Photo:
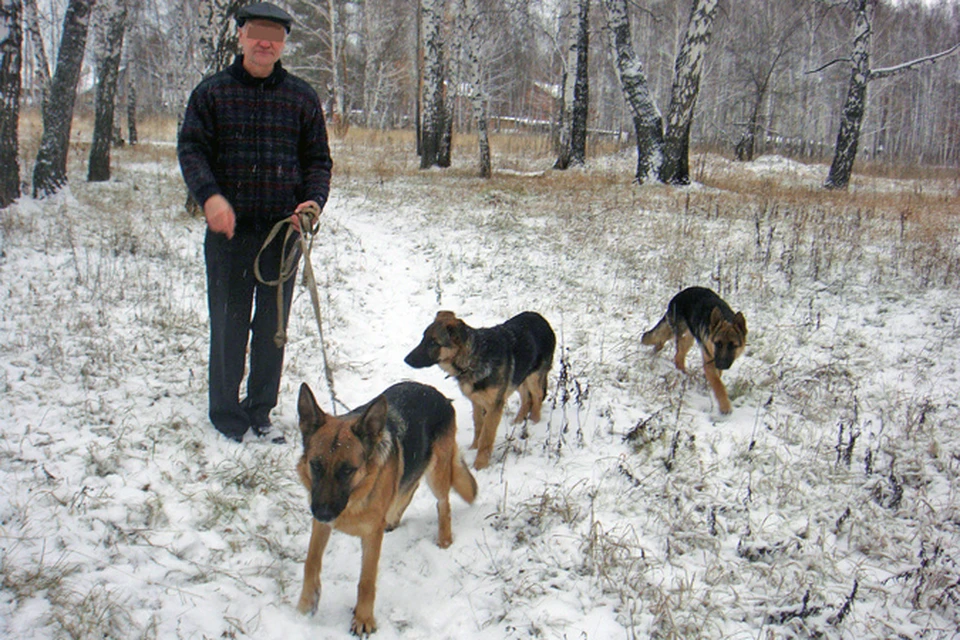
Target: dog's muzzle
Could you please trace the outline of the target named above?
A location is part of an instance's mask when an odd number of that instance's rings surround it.
[[[414,368],[426,368],[436,363],[436,361],[430,358],[426,350],[418,347],[409,353],[404,359],[405,363]]]
[[[311,511],[314,519],[322,523],[329,523],[336,519],[338,513],[334,513],[334,510],[328,505],[311,505]]]
[[[729,356],[717,356],[714,360],[714,364],[718,370],[726,370],[730,368],[734,362],[734,358]]]

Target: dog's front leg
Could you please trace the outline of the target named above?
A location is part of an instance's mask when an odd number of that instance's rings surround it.
[[[693,345],[695,341],[694,337],[688,332],[686,332],[681,335],[676,336],[675,343],[676,348],[674,362],[677,369],[686,373],[685,363],[686,357],[688,352]]]
[[[361,573],[358,588],[358,596],[351,628],[352,633],[358,636],[362,636],[372,633],[376,630],[376,621],[373,613],[379,560],[384,530],[383,528],[377,528],[373,533],[362,537],[362,562]]]
[[[721,378],[721,373],[712,362],[704,363],[704,370],[707,380],[718,403],[720,413],[725,414],[731,413],[732,407],[726,390]]]
[[[477,445],[477,455],[474,464],[474,468],[478,470],[485,468],[489,463],[495,441],[497,430],[502,417],[504,406],[504,399],[501,394],[495,401],[495,405],[489,410],[485,412],[482,429],[480,435]]]
[[[484,427],[486,413],[486,409],[479,403],[471,398],[472,408],[473,408],[472,415],[474,427],[474,432],[472,444],[470,445],[470,449],[477,449]]]
[[[331,526],[313,519],[311,536],[306,560],[304,566],[304,579],[303,586],[297,609],[301,614],[314,613],[319,603],[321,589],[320,577],[323,554],[332,530]]]

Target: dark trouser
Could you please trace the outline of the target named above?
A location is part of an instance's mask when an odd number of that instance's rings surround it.
[[[269,413],[276,406],[282,369],[284,350],[275,346],[274,339],[277,328],[276,288],[259,283],[254,276],[254,262],[269,230],[238,229],[230,241],[224,235],[207,231],[204,248],[207,273],[207,287],[211,334],[209,365],[209,417],[214,426],[224,435],[240,440],[250,426],[264,426],[269,424]],[[266,280],[275,280],[279,269],[282,237],[281,233],[263,252],[260,262],[261,275]],[[248,340],[252,331],[250,350],[250,367],[245,400],[239,401],[239,389],[244,373]],[[288,320],[295,277],[291,277],[284,285],[284,326]]]

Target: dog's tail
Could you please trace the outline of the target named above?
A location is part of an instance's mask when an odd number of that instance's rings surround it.
[[[453,463],[452,478],[452,485],[454,489],[461,497],[465,501],[472,504],[476,497],[478,492],[478,484],[457,450],[455,453],[455,459]]]
[[[641,338],[641,343],[645,345],[653,345],[659,348],[674,336],[666,315],[653,328],[643,334]]]

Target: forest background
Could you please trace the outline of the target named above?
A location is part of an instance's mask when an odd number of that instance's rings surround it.
[[[322,96],[333,131],[343,135],[351,125],[377,129],[415,128],[421,122],[424,68],[424,10],[438,14],[444,116],[451,133],[470,134],[478,127],[470,96],[474,83],[482,86],[486,120],[492,131],[536,134],[544,148],[556,150],[564,141],[577,72],[578,36],[587,35],[587,145],[634,146],[633,119],[618,77],[617,54],[607,16],[610,3],[575,0],[427,0],[423,2],[326,0],[315,2],[279,2],[297,18],[284,59],[287,68],[309,80]],[[960,6],[952,1],[836,2],[821,0],[742,0],[719,3],[712,21],[688,138],[693,146],[748,160],[765,152],[809,160],[830,160],[850,79],[850,61],[859,3],[870,8],[870,67],[881,69],[949,49],[960,41]],[[116,117],[111,116],[114,142],[137,142],[137,122],[151,118],[179,119],[190,91],[202,77],[228,64],[235,50],[235,26],[231,17],[244,2],[235,0],[152,0],[136,3],[119,0],[26,0],[23,4],[21,108],[26,112],[39,110],[47,94],[70,5],[87,5],[91,36],[82,41],[76,116],[93,114],[98,73],[114,72]],[[860,160],[900,166],[956,166],[960,159],[960,57],[946,57],[941,62],[870,83],[857,153]],[[678,56],[692,12],[688,0],[653,0],[626,4],[633,45],[653,101],[666,114]],[[21,150],[25,183],[39,138],[28,135]],[[74,131],[74,143],[90,139],[90,131]],[[479,71],[470,65],[474,48],[480,56]]]

